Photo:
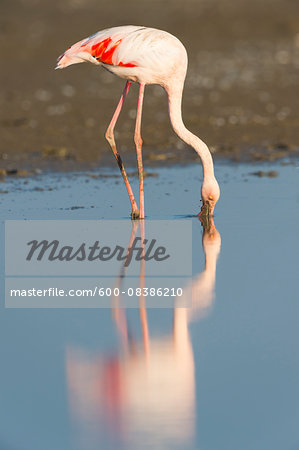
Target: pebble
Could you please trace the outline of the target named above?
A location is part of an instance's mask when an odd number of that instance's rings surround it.
[[[43,102],[47,102],[47,101],[51,100],[52,96],[51,92],[48,91],[44,89],[38,89],[34,94],[36,99]]]
[[[259,177],[263,177],[276,178],[278,176],[278,172],[275,170],[265,171],[259,170],[261,171],[253,172],[249,173],[249,175],[251,175]]]
[[[64,96],[69,97],[73,97],[75,95],[76,91],[74,87],[70,85],[64,85],[63,87],[62,85],[61,91]]]

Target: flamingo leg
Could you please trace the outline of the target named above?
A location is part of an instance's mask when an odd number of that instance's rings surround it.
[[[116,159],[122,175],[128,192],[132,208],[131,218],[136,220],[139,216],[139,212],[137,204],[135,200],[133,192],[130,184],[121,158],[117,150],[115,141],[114,136],[114,129],[125,99],[129,91],[131,85],[131,81],[127,81],[119,102],[109,125],[105,134],[105,136],[111,147]]]
[[[139,93],[136,121],[135,130],[134,141],[136,146],[137,158],[139,177],[140,199],[140,211],[139,218],[144,220],[144,190],[143,181],[144,175],[143,171],[142,152],[142,144],[143,142],[141,136],[141,128],[142,108],[143,104],[144,92],[145,85],[140,82]]]

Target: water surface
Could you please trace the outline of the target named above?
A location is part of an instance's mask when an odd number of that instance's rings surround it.
[[[5,449],[60,450],[111,448],[147,448],[276,450],[297,448],[299,444],[298,423],[299,415],[298,362],[298,261],[299,247],[298,232],[299,210],[298,168],[294,165],[266,167],[217,165],[215,170],[221,186],[221,198],[216,208],[214,236],[206,233],[202,241],[203,228],[196,215],[200,209],[200,166],[196,165],[159,169],[155,176],[146,178],[145,197],[147,219],[190,219],[193,223],[193,288],[196,292],[192,308],[124,310],[77,310],[5,309],[2,289],[0,338],[1,360],[1,411],[0,446]],[[4,184],[2,189],[9,192],[1,194],[1,219],[114,219],[127,218],[130,211],[126,193],[117,177],[95,178],[82,174],[51,174],[28,180],[12,180]],[[274,178],[249,175],[260,170],[277,170],[278,176]],[[137,192],[137,179],[133,183]]]

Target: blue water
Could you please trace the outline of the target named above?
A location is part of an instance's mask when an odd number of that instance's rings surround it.
[[[1,367],[0,448],[11,450],[84,450],[129,448],[228,450],[293,450],[299,447],[299,360],[298,355],[299,327],[298,265],[299,261],[299,168],[295,166],[254,166],[217,164],[216,173],[221,189],[221,198],[215,210],[215,231],[212,237],[207,233],[202,245],[203,228],[196,215],[200,209],[201,172],[199,165],[159,169],[156,176],[147,178],[145,186],[146,219],[189,219],[193,221],[193,287],[198,289],[191,309],[153,309],[139,311],[134,309],[113,311],[106,309],[4,309],[4,265],[2,257],[2,292],[0,334]],[[37,177],[24,184],[24,180],[9,180],[1,186],[9,192],[0,196],[1,219],[112,219],[127,218],[130,212],[126,192],[116,178],[91,178],[84,175],[51,174]],[[248,174],[260,170],[278,170],[277,178],[259,177]],[[132,182],[137,193],[137,179]]]

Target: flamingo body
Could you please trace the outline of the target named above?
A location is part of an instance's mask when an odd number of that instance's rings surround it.
[[[98,32],[93,35],[74,44],[58,58],[56,68],[61,69],[70,65],[88,61],[94,64],[99,65],[118,76],[127,80],[123,93],[106,133],[106,137],[114,153],[126,185],[132,206],[132,218],[144,219],[144,195],[143,184],[142,143],[140,131],[144,90],[145,84],[159,84],[164,88],[168,96],[169,113],[172,126],[177,135],[185,142],[193,147],[200,157],[202,162],[204,178],[201,192],[203,203],[202,214],[213,214],[214,207],[220,195],[219,187],[214,175],[213,161],[209,150],[205,143],[187,129],[183,122],[181,114],[181,104],[184,81],[186,76],[188,60],[186,50],[182,43],[174,36],[165,31],[139,26],[130,25],[106,29]],[[114,138],[114,128],[126,96],[132,82],[138,82],[140,86],[134,141],[136,145],[140,190],[140,212],[139,212],[123,163],[117,150]]]
[[[185,76],[187,67],[187,53],[182,43],[175,37],[167,32],[151,28],[132,26],[120,26],[100,31],[89,37],[80,41],[72,46],[58,58],[57,68],[64,68],[72,64],[88,61],[94,64],[101,65],[111,72],[123,78],[140,83],[147,84],[159,84],[163,86],[167,83],[170,74]]]

